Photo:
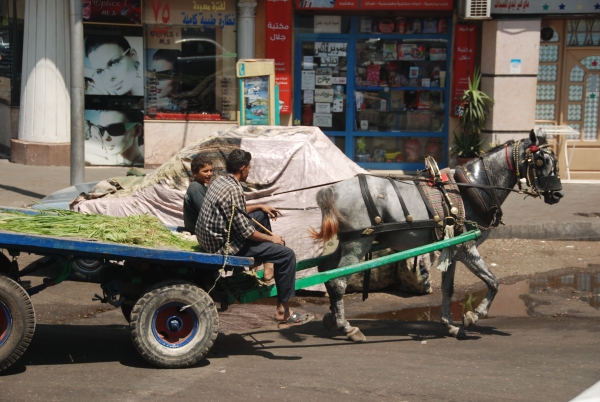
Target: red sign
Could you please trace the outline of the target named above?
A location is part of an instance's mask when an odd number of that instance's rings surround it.
[[[477,35],[477,27],[472,25],[455,25],[456,32],[454,44],[453,81],[453,85],[451,101],[451,112],[453,116],[458,116],[462,114],[460,110],[460,99],[468,87],[469,78],[472,78],[475,66]]]
[[[337,10],[350,9],[355,10],[359,9],[364,10],[453,10],[453,0],[297,0],[297,9],[328,9]]]
[[[142,25],[141,16],[142,12],[141,7],[141,1],[137,0],[82,0],[83,14],[83,22],[96,23],[118,24],[137,25]]]
[[[291,0],[266,0],[266,59],[275,59],[275,80],[279,87],[279,101],[284,103],[280,111],[281,114],[291,114],[292,85],[291,81],[292,71],[292,4]]]

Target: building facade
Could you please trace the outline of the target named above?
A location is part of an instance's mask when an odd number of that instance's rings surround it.
[[[600,6],[589,0],[566,4],[552,0],[543,3],[499,0],[490,2],[491,19],[465,19],[459,3],[449,0],[417,0],[409,2],[358,0],[264,0],[256,1],[112,0],[83,0],[86,104],[86,163],[90,165],[130,165],[159,166],[185,145],[236,125],[239,93],[234,64],[241,58],[275,58],[276,81],[279,85],[281,124],[319,126],[345,154],[367,169],[412,171],[422,167],[424,154],[432,155],[444,166],[453,164],[450,148],[453,130],[458,126],[457,102],[476,66],[482,68],[482,90],[496,100],[485,130],[487,144],[525,137],[534,125],[572,127],[580,136],[554,136],[551,141],[561,155],[562,166],[566,166],[564,140],[568,146],[571,178],[598,178],[593,160],[599,154],[596,83],[600,47]],[[3,45],[0,63],[0,151],[10,152],[12,161],[30,164],[69,164],[70,122],[68,100],[69,77],[68,0],[0,0]]]

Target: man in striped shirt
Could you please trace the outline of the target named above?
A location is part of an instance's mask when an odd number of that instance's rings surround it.
[[[195,231],[199,242],[207,252],[250,257],[254,257],[257,261],[273,263],[275,280],[278,294],[278,304],[274,318],[281,323],[279,328],[302,324],[315,318],[310,315],[294,313],[289,309],[289,299],[295,295],[295,270],[296,260],[294,251],[286,246],[283,238],[279,235],[262,233],[253,226],[248,218],[238,210],[250,213],[260,210],[264,212],[267,225],[269,217],[275,219],[280,212],[275,208],[265,205],[256,205],[247,207],[241,183],[246,181],[250,170],[251,153],[236,148],[226,158],[226,167],[228,174],[213,181],[209,188],[197,222]]]

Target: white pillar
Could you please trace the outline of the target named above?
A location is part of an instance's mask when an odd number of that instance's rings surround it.
[[[26,0],[25,9],[25,27],[24,38],[20,114],[18,136],[19,141],[51,144],[70,143],[70,49],[69,26],[69,0]]]
[[[253,1],[241,1],[237,4],[239,9],[237,23],[237,47],[238,59],[255,58],[255,18],[257,2]]]

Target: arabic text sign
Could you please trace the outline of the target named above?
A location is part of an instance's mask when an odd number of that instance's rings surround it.
[[[235,2],[228,0],[217,1],[199,0],[149,0],[149,7],[144,8],[144,22],[150,24],[165,24],[216,27],[224,28],[230,26],[235,26],[236,22],[236,9]]]
[[[134,6],[130,4],[127,0],[91,0],[87,1],[83,1],[83,21],[93,23],[102,23],[134,25],[142,26],[141,16],[142,10],[139,2]]]
[[[314,57],[345,57],[347,54],[347,43],[320,42],[315,42],[314,51]]]
[[[291,86],[292,57],[291,53],[292,45],[292,5],[291,1],[266,0],[266,46],[265,50],[266,58],[275,60],[275,70],[276,82],[279,86],[279,98],[283,105],[280,111],[281,114],[291,114],[292,84]]]
[[[600,14],[600,7],[596,7],[598,0],[581,0],[577,1],[557,0],[547,0],[543,1],[533,0],[492,0],[492,4],[491,14],[578,14],[583,13],[587,14],[591,13]]]
[[[451,112],[453,116],[458,116],[458,112],[457,107],[460,103],[460,99],[464,92],[468,87],[469,77],[473,75],[476,56],[477,30],[476,26],[470,25],[456,25],[455,30],[456,28],[454,47],[453,80],[453,86],[451,103],[452,107]]]
[[[320,9],[343,10],[434,10],[453,10],[454,0],[297,0],[297,9]]]

